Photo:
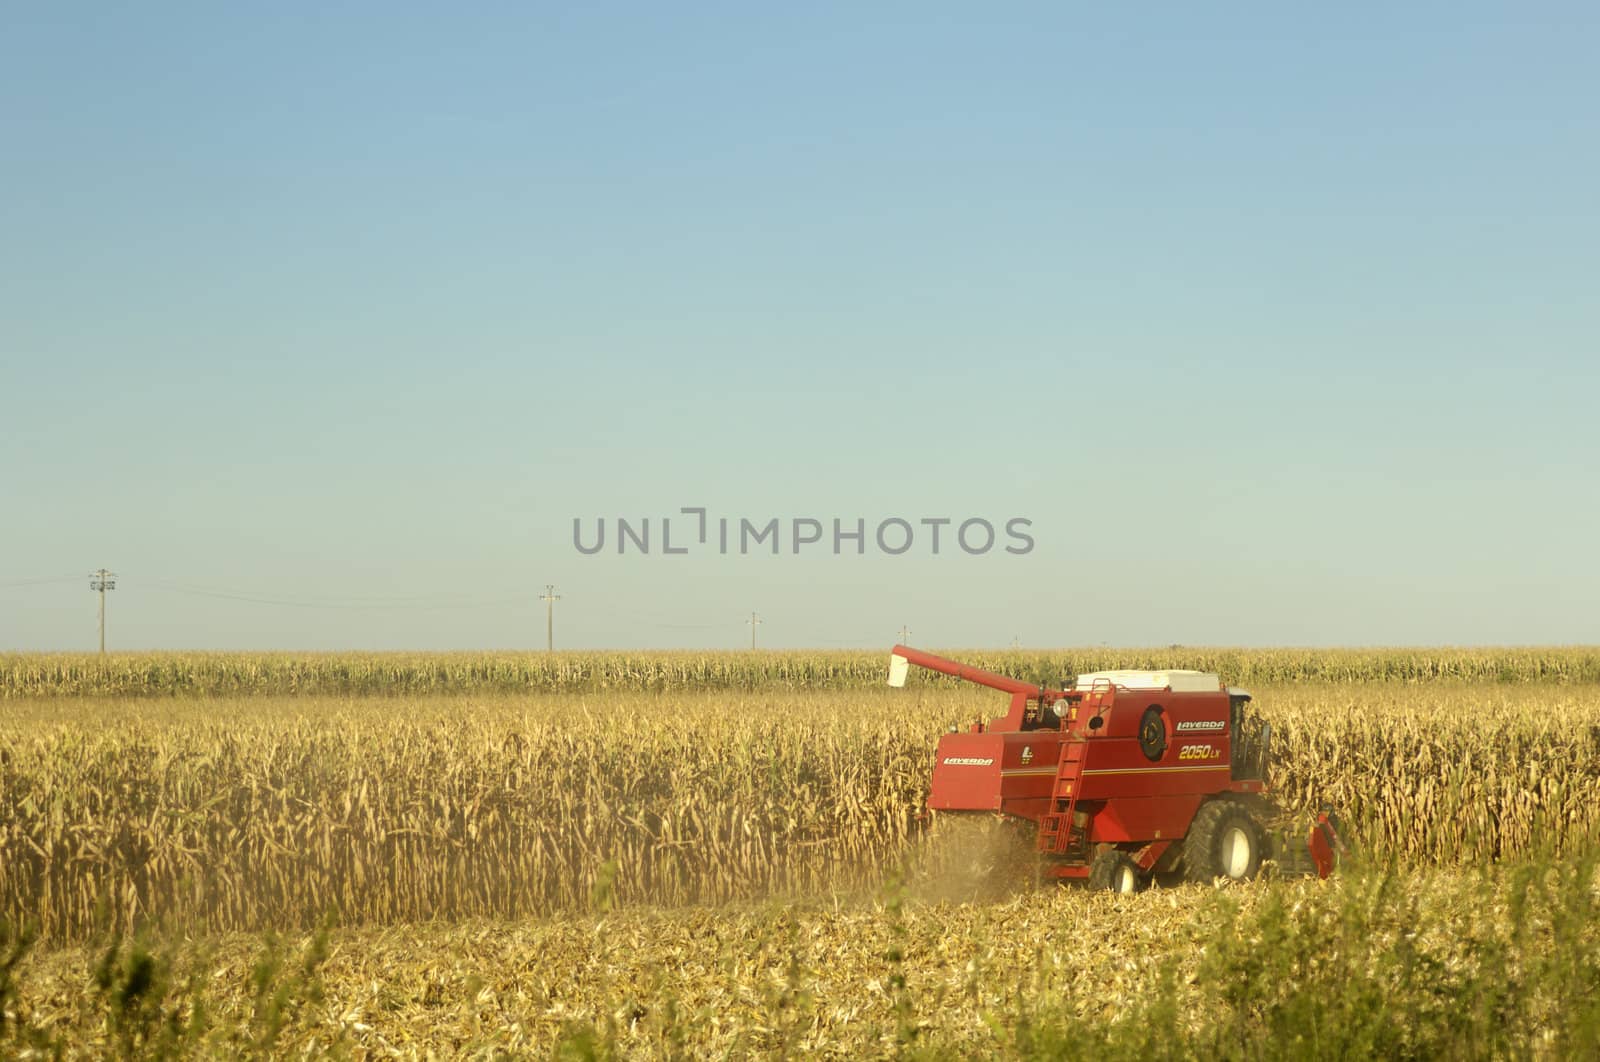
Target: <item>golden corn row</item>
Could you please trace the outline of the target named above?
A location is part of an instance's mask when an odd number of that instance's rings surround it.
[[[94,930],[97,905],[105,903],[119,924],[160,916],[203,930],[305,926],[334,909],[345,922],[401,922],[474,916],[511,916],[588,907],[614,860],[614,902],[670,905],[722,901],[792,890],[814,893],[881,880],[917,837],[936,738],[949,724],[1000,711],[1004,700],[974,687],[899,691],[556,695],[535,698],[120,700],[14,702],[0,713],[0,916],[17,923],[36,918],[47,938],[80,939]],[[1275,788],[1290,809],[1336,808],[1358,850],[1406,861],[1473,864],[1569,842],[1600,824],[1600,687],[1455,685],[1257,689],[1259,706],[1274,728]]]
[[[886,651],[798,651],[654,652],[269,654],[247,653],[145,653],[108,655],[0,654],[0,698],[68,695],[417,694],[487,692],[792,688],[797,689],[862,688],[883,683]],[[1068,649],[1049,651],[950,650],[966,662],[1035,681],[1058,683],[1067,676],[1100,669],[1181,667],[1215,671],[1239,683],[1429,681],[1451,679],[1485,682],[1600,682],[1600,649],[1589,647],[1551,648],[1313,650],[1170,647],[1165,649]],[[937,676],[920,676],[919,680],[933,685],[954,682]]]

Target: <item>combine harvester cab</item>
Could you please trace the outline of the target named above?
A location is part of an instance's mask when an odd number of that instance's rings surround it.
[[[891,654],[890,686],[903,686],[911,664],[1011,694],[1006,715],[943,736],[938,745],[927,807],[934,812],[1001,815],[1036,824],[1036,846],[1058,878],[1087,880],[1091,886],[1131,893],[1156,874],[1181,873],[1194,880],[1252,879],[1268,857],[1290,872],[1309,871],[1326,878],[1342,848],[1332,817],[1321,815],[1305,844],[1274,844],[1267,827],[1281,816],[1267,797],[1271,729],[1248,711],[1249,693],[1222,685],[1216,674],[1187,670],[1111,671],[1079,675],[1070,690],[1050,689],[898,645]]]

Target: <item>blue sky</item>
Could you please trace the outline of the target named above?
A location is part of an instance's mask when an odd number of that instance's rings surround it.
[[[438,6],[10,6],[0,36],[0,475],[0,648],[88,649],[96,637],[90,567],[121,573],[110,603],[113,648],[444,648],[542,645],[541,586],[559,584],[558,641],[565,646],[739,646],[752,608],[771,646],[887,646],[903,624],[934,645],[1591,643],[1600,641],[1595,489],[1600,183],[1599,18],[1590,6],[1466,5],[1111,10],[1101,6],[812,5],[787,11],[728,5]],[[767,556],[578,554],[572,519],[668,517],[686,505],[737,519],[1029,518],[1031,553]]]

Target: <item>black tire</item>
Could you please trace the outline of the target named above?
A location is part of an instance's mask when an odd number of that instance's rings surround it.
[[[1225,799],[1215,799],[1202,806],[1196,815],[1183,842],[1183,857],[1186,874],[1191,881],[1208,882],[1220,877],[1238,881],[1251,880],[1259,872],[1266,849],[1266,838],[1259,824],[1245,807]]]
[[[1146,882],[1142,871],[1127,853],[1114,849],[1105,849],[1098,853],[1091,862],[1088,883],[1090,889],[1123,893],[1134,893],[1143,888]]]

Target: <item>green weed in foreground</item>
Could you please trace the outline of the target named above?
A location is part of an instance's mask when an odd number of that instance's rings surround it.
[[[882,908],[896,946],[888,964],[891,1004],[878,1023],[853,1030],[862,1053],[910,1058],[1184,1059],[1519,1058],[1600,1058],[1600,860],[1593,853],[1561,862],[1535,860],[1472,875],[1459,889],[1434,890],[1428,876],[1380,868],[1358,869],[1326,887],[1302,882],[1276,882],[1214,892],[1187,925],[1175,927],[1171,952],[1141,973],[1135,991],[1052,975],[1049,949],[975,973],[1017,981],[1004,1003],[980,1014],[987,1038],[942,1025],[938,1018],[953,1002],[942,990],[919,999],[901,975],[901,903],[892,897]],[[570,1028],[559,1049],[566,1057],[629,1058],[642,1044],[608,1024]],[[683,1043],[694,1030],[675,1026],[651,1031],[664,1042]],[[758,1034],[741,1041],[739,1049],[761,1054],[763,1039]],[[782,1053],[816,1046],[789,1036]]]
[[[1357,867],[1332,882],[1276,881],[1212,891],[1193,887],[1132,897],[1048,889],[999,906],[923,905],[893,887],[877,906],[855,913],[828,908],[690,910],[643,916],[599,911],[541,929],[507,924],[421,927],[396,939],[328,929],[306,937],[183,941],[180,934],[119,938],[59,956],[30,954],[26,936],[0,931],[0,1057],[292,1057],[379,1053],[586,1058],[788,1057],[817,1053],[857,1057],[1106,1059],[1589,1058],[1600,1055],[1600,900],[1594,851],[1562,860],[1532,859],[1462,874]],[[648,977],[633,978],[618,964],[640,947],[655,947]],[[524,942],[510,956],[484,960],[486,936]],[[1089,967],[1081,937],[1099,951],[1120,949],[1120,958]],[[1030,918],[1051,932],[1008,935],[1008,924]],[[377,981],[396,953],[416,964]],[[611,966],[605,977],[590,977],[595,963]]]
[[[1069,1017],[1038,1000],[996,1049],[1024,1057],[1264,1059],[1600,1057],[1600,900],[1595,853],[1562,862],[1530,861],[1477,876],[1465,892],[1442,904],[1422,876],[1375,868],[1347,875],[1331,889],[1307,891],[1283,883],[1264,886],[1260,902],[1246,915],[1232,891],[1221,891],[1198,919],[1206,946],[1189,995],[1180,994],[1175,965],[1163,966],[1124,1017],[1106,1024]]]

